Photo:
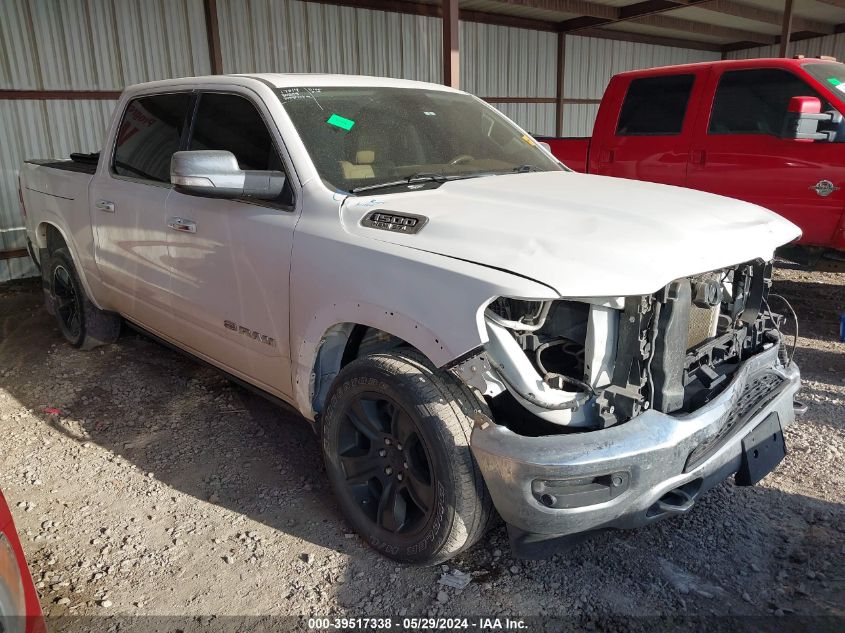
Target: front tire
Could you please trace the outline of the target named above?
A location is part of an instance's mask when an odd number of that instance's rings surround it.
[[[99,310],[88,298],[76,272],[72,258],[66,248],[60,248],[51,253],[48,264],[49,293],[47,299],[50,303],[51,312],[55,315],[60,331],[67,341],[75,347],[87,350],[103,345],[115,342],[119,336],[122,322],[119,315]]]
[[[485,402],[449,375],[432,367],[423,356],[407,350],[392,354],[377,354],[355,360],[340,372],[331,389],[322,426],[322,446],[328,475],[346,519],[373,548],[392,559],[406,563],[430,565],[448,560],[475,543],[485,533],[493,515],[492,502],[469,446],[473,413],[488,413]]]

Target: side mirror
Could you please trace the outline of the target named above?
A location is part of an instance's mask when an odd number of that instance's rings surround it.
[[[539,141],[536,143],[542,147],[548,152],[549,152],[551,155],[552,151],[550,144],[544,141]]]
[[[239,198],[244,197],[270,200],[278,197],[282,192],[286,176],[280,171],[241,170],[235,157],[231,152],[222,150],[176,151],[171,158],[170,179],[176,190],[184,194],[217,198]]]
[[[782,138],[807,142],[832,140],[832,132],[818,132],[818,126],[820,122],[829,122],[842,117],[837,113],[831,112],[821,113],[821,102],[817,97],[805,96],[795,96],[790,99],[782,133]]]

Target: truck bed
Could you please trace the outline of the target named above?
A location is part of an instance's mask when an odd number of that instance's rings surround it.
[[[554,156],[564,163],[568,167],[578,172],[585,173],[587,169],[591,137],[538,137],[537,140],[548,143]]]
[[[40,194],[70,200],[82,200],[87,204],[88,188],[96,170],[96,165],[90,165],[67,160],[45,159],[26,160],[21,170],[21,183],[25,193]],[[27,208],[29,211],[30,205],[27,200]]]
[[[20,176],[21,194],[25,207],[28,238],[32,243],[37,244],[38,227],[45,222],[66,228],[65,240],[83,264],[90,260],[93,248],[89,199],[89,188],[97,166],[92,160],[71,160],[42,159],[26,161],[21,167]]]
[[[35,159],[26,161],[28,163],[51,169],[56,169],[87,174],[93,176],[96,170],[96,164],[92,164],[79,163],[69,160],[43,159]]]
[[[99,152],[93,153],[71,153],[69,159],[29,159],[24,162],[44,167],[54,169],[58,169],[91,175],[95,175],[99,159]]]

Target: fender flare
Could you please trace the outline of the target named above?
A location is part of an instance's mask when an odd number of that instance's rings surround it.
[[[88,279],[86,270],[81,264],[81,260],[78,249],[69,232],[52,219],[40,220],[34,231],[35,242],[33,246],[38,250],[42,281],[45,285],[45,291],[49,282],[48,277],[47,261],[40,261],[47,252],[46,234],[47,227],[51,227],[58,232],[69,252],[79,279],[89,300],[99,309],[103,309],[96,298]]]

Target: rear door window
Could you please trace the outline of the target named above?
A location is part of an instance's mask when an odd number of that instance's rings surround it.
[[[681,133],[695,79],[693,74],[683,74],[641,78],[631,81],[623,103],[616,131],[617,136],[638,136],[677,135]]]
[[[117,175],[164,183],[169,183],[170,160],[174,152],[179,150],[183,132],[186,122],[191,95],[187,93],[167,94],[146,96],[132,100],[124,113],[116,139],[112,165],[113,172]]]

